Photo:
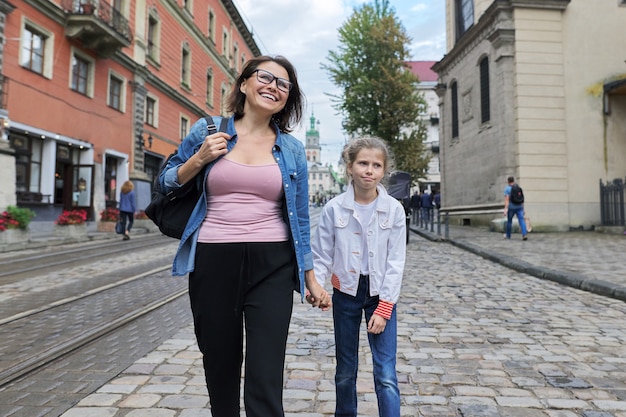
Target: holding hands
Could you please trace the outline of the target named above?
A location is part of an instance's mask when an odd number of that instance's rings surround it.
[[[329,293],[319,284],[315,278],[313,270],[305,272],[305,281],[307,289],[306,296],[306,300],[314,307],[318,307],[324,311],[328,311],[332,305],[331,297]]]

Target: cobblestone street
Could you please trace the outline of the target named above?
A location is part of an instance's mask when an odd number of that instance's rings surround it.
[[[429,241],[414,234],[411,238],[402,292],[398,307],[399,329],[398,371],[401,389],[403,416],[484,417],[626,417],[626,305],[622,301],[580,290],[515,271],[449,244]],[[170,339],[65,413],[62,417],[187,417],[210,416],[200,357],[190,323]],[[301,303],[296,294],[286,362],[285,405],[287,416],[316,417],[332,415],[334,410],[334,348],[331,313],[319,311]],[[359,416],[378,416],[366,337],[363,331],[361,341],[359,384]]]

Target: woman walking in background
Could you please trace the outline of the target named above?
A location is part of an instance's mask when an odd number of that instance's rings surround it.
[[[124,233],[123,240],[129,240],[130,238],[129,233],[132,228],[134,221],[134,216],[136,209],[136,202],[133,183],[128,180],[123,183],[121,190],[119,209],[123,227],[124,229]]]

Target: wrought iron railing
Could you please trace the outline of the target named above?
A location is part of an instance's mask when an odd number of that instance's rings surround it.
[[[600,182],[600,195],[601,225],[603,226],[626,226],[624,190],[625,192],[624,181],[621,179],[615,179],[611,182],[607,182],[605,185],[601,179]]]
[[[103,0],[62,0],[61,5],[65,12],[71,15],[91,15],[107,25],[132,43],[133,37],[128,20],[121,14],[121,12],[113,7],[107,2]]]

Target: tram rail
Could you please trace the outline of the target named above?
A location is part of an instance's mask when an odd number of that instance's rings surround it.
[[[121,245],[118,239],[78,245],[65,245],[34,253],[17,253],[0,258],[0,295],[3,300],[0,314],[0,389],[59,358],[124,326],[177,299],[187,293],[186,280],[169,275],[174,247],[171,240],[160,235],[155,237],[138,237]]]

